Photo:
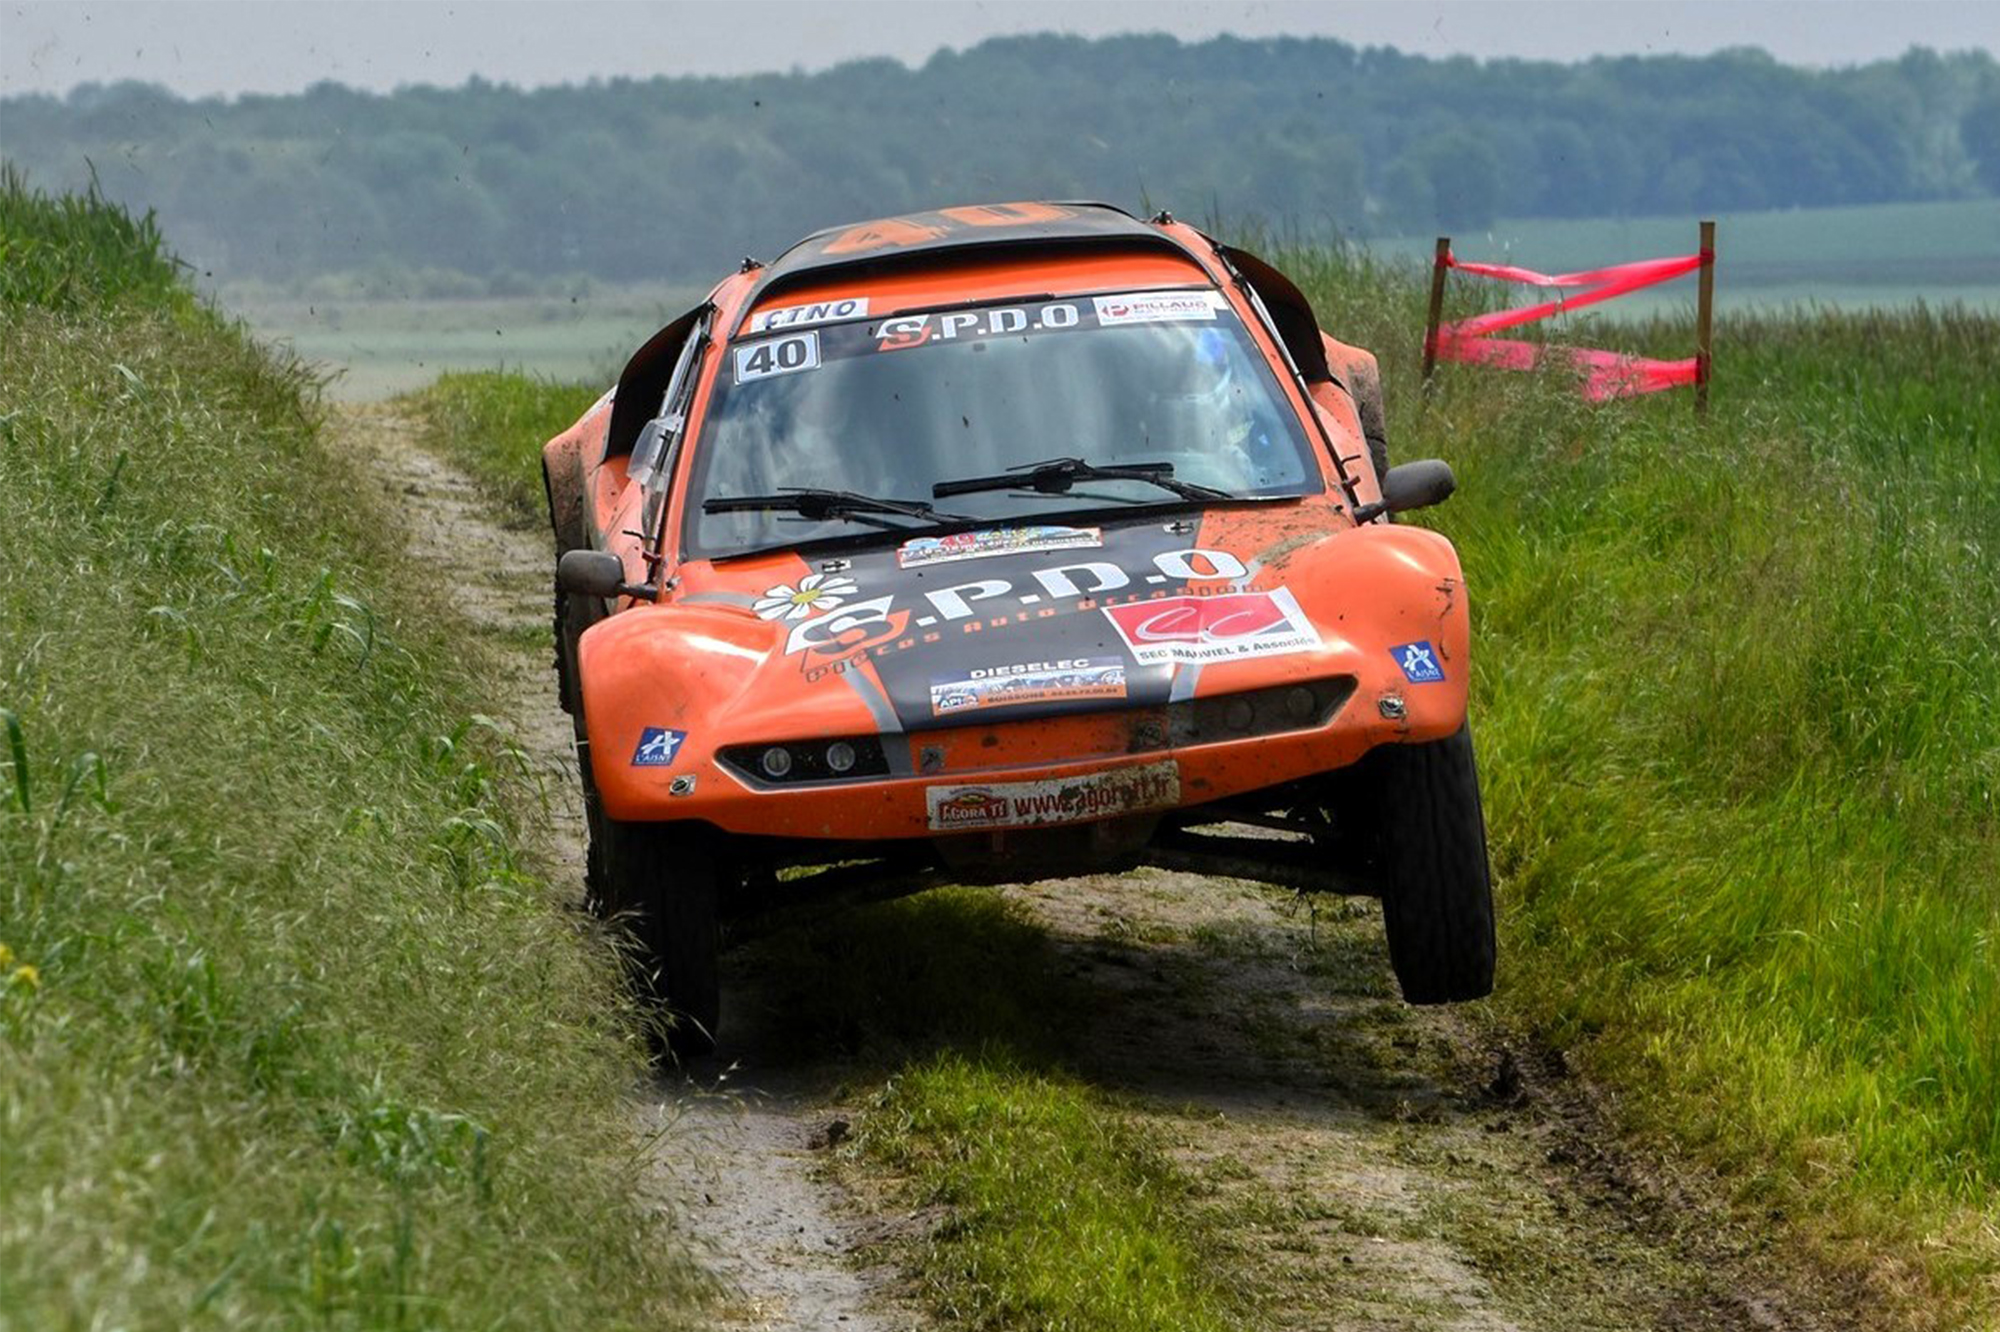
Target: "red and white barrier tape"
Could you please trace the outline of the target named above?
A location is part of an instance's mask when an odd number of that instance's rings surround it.
[[[1533,368],[1544,354],[1561,355],[1585,375],[1584,394],[1592,400],[1647,393],[1698,382],[1702,372],[1698,358],[1664,362],[1597,349],[1543,348],[1534,344],[1491,338],[1491,334],[1670,281],[1700,268],[1711,256],[1703,254],[1640,261],[1574,273],[1551,275],[1520,267],[1462,261],[1447,252],[1443,263],[1469,274],[1528,285],[1587,290],[1528,307],[1483,314],[1440,327],[1432,351],[1437,359],[1523,370]]]

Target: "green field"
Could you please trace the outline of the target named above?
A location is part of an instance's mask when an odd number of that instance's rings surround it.
[[[278,298],[250,291],[239,298],[225,294],[230,309],[248,322],[260,338],[287,345],[306,361],[336,373],[326,392],[335,401],[374,401],[422,386],[449,370],[509,370],[610,385],[627,356],[659,327],[701,298],[703,292],[687,287],[657,286],[634,289],[584,290],[573,296],[484,299],[351,297],[326,300]]]
[[[246,319],[259,336],[287,344],[309,362],[338,373],[326,391],[336,401],[369,401],[416,389],[448,371],[498,370],[608,386],[626,357],[667,320],[702,297],[700,288],[667,285],[612,289],[585,282],[574,295],[484,299],[360,294],[319,299],[281,297],[257,286],[223,293],[230,310]],[[1720,217],[1717,311],[1731,315],[1794,305],[1841,309],[1963,305],[2000,312],[2000,199],[1950,203],[1899,204]],[[1695,218],[1670,219],[1506,220],[1484,235],[1455,237],[1456,249],[1465,258],[1502,259],[1551,272],[1695,249]],[[1588,318],[1627,322],[1657,315],[1690,319],[1694,301],[1693,278],[1594,308]],[[1370,243],[1370,255],[1417,264],[1429,263],[1432,237]],[[1460,278],[1458,284],[1502,298],[1527,291]]]
[[[1798,304],[1841,309],[1959,304],[2000,312],[2000,199],[1974,201],[1856,206],[1718,216],[1717,310],[1734,314]],[[1694,252],[1698,247],[1698,218],[1577,219],[1502,219],[1485,233],[1454,236],[1454,250],[1461,258],[1512,263],[1546,272],[1579,271],[1615,262]],[[1694,308],[1695,280],[1691,277],[1595,308],[1598,315],[1625,319]],[[1429,264],[1435,239],[1426,235],[1370,243],[1366,248],[1378,256]]]
[[[609,946],[576,927],[524,855],[516,820],[539,796],[517,746],[478,710],[496,648],[440,618],[368,462],[328,446],[311,372],[258,346],[182,287],[153,230],[93,201],[41,199],[6,176],[0,204],[0,720],[0,1328],[603,1328],[676,1326],[701,1289],[676,1240],[636,1193],[641,1164],[624,1100],[644,1065]]]

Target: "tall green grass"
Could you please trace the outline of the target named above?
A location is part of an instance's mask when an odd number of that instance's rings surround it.
[[[138,218],[103,201],[94,182],[86,195],[50,196],[32,188],[13,165],[0,162],[0,307],[34,307],[74,311],[117,299],[157,310],[192,311],[195,303],[179,281],[178,266],[165,251],[162,237],[151,211]]]
[[[547,523],[547,501],[541,474],[540,445],[570,427],[602,394],[605,388],[499,371],[466,371],[443,374],[429,387],[402,400],[411,406],[431,440],[475,476],[517,521],[541,526]]]
[[[696,1287],[671,1235],[641,1210],[623,1097],[638,1069],[614,970],[520,862],[512,817],[533,786],[513,746],[472,709],[481,654],[428,606],[396,545],[393,520],[359,462],[324,447],[311,378],[263,352],[184,295],[150,231],[91,202],[40,199],[11,178],[0,185],[0,221],[10,257],[64,245],[51,282],[9,283],[0,318],[0,1014],[0,1327],[570,1328],[659,1326],[684,1312]]]
[[[1314,297],[1361,326],[1388,371],[1393,456],[1445,456],[1459,470],[1461,494],[1433,520],[1460,544],[1474,597],[1478,737],[1505,908],[1504,1006],[1535,1019],[1625,1087],[1635,1120],[1722,1163],[1758,1204],[1784,1208],[1829,1241],[1888,1236],[1946,1290],[1992,1310],[2000,1267],[2000,589],[2000,321],[1951,309],[1730,319],[1718,331],[1714,412],[1697,422],[1686,394],[1587,408],[1564,382],[1447,366],[1429,403],[1417,394],[1418,284],[1390,270],[1328,263],[1309,273]],[[1632,349],[1670,355],[1689,330],[1662,321],[1628,332]]]

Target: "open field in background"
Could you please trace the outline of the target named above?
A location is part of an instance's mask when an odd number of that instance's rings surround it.
[[[1416,388],[1424,288],[1407,269],[1319,252],[1273,256],[1307,288],[1328,327],[1382,355],[1393,458],[1443,456],[1459,471],[1461,494],[1429,519],[1460,543],[1475,601],[1475,718],[1502,902],[1503,968],[1495,1015],[1556,1044],[1617,1092],[1628,1131],[1719,1170],[1741,1216],[1839,1269],[1864,1272],[1908,1302],[1883,1325],[1984,1326],[2000,1307],[2000,955],[2000,557],[2000,319],[1917,309],[1723,318],[1717,336],[1722,376],[1709,422],[1695,422],[1686,392],[1591,408],[1564,381],[1447,366],[1428,404]],[[440,446],[529,508],[539,445],[597,391],[497,376],[454,379],[416,400]],[[1625,330],[1633,351],[1669,352],[1686,329],[1673,319]],[[1030,1087],[999,1078],[976,1094],[1032,1118]],[[950,1067],[901,1081],[908,1097],[969,1074]],[[927,1156],[888,1157],[922,1172]]]
[[[373,401],[414,389],[449,371],[512,370],[609,386],[628,355],[663,324],[698,301],[705,292],[691,287],[655,286],[616,288],[600,284],[572,295],[469,299],[432,297],[388,298],[369,295],[324,300],[277,298],[252,290],[237,299],[225,289],[220,295],[230,312],[245,319],[260,338],[286,344],[305,361],[339,372],[325,391],[334,401]]]
[[[1718,215],[1717,309],[1725,314],[1808,304],[1837,309],[1959,304],[2000,314],[2000,199],[1957,202],[1890,204]],[[1486,231],[1453,236],[1454,251],[1462,258],[1512,263],[1546,272],[1576,271],[1622,261],[1694,252],[1698,247],[1697,216],[1667,218],[1503,219]],[[1691,277],[1592,308],[1591,317],[1626,320],[1694,308],[1695,280]],[[1412,236],[1365,243],[1370,254],[1429,266],[1436,236]],[[1485,280],[1459,276],[1453,281],[1480,286]]]
[[[391,499],[357,461],[326,445],[312,375],[253,343],[179,287],[152,231],[94,203],[36,199],[8,179],[0,203],[0,701],[0,1328],[654,1328],[675,1323],[701,1290],[676,1237],[633,1188],[640,1168],[624,1101],[643,1066],[613,959],[537,879],[518,822],[539,796],[516,743],[479,713],[498,645],[438,619],[437,575],[404,559]]]
[[[608,387],[625,358],[659,326],[700,299],[706,289],[684,286],[618,287],[595,283],[571,295],[468,299],[434,296],[387,298],[370,293],[394,282],[360,283],[357,294],[322,300],[279,297],[257,283],[219,293],[231,312],[246,319],[260,337],[288,343],[306,360],[342,371],[326,390],[337,401],[370,401],[419,388],[442,372],[502,370]],[[1903,204],[1722,216],[1717,310],[1725,315],[1807,304],[1834,309],[1960,304],[2000,313],[2000,199],[1959,203]],[[1548,272],[1694,250],[1697,218],[1502,221],[1487,234],[1454,238],[1464,258],[1506,259]],[[1681,318],[1691,331],[1695,284],[1692,277],[1593,308],[1583,319],[1629,323],[1657,316]],[[1368,243],[1366,254],[1428,266],[1434,237],[1413,237]],[[1527,300],[1530,291],[1459,276],[1454,285]],[[1662,354],[1687,355],[1693,335],[1685,330]]]

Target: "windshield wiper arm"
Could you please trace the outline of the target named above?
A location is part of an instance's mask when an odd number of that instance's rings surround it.
[[[1225,500],[1239,498],[1219,489],[1173,479],[1173,465],[1165,462],[1099,466],[1071,456],[1020,466],[1000,474],[935,483],[932,489],[934,498],[1004,489],[1020,489],[1052,494],[1068,493],[1076,480],[1131,480],[1152,484],[1187,499]]]
[[[961,515],[945,513],[924,502],[878,498],[847,491],[801,487],[788,487],[778,494],[735,497],[711,497],[702,502],[703,513],[790,510],[814,522],[843,517],[868,522],[868,515],[891,514],[932,522],[968,522],[973,520]]]

